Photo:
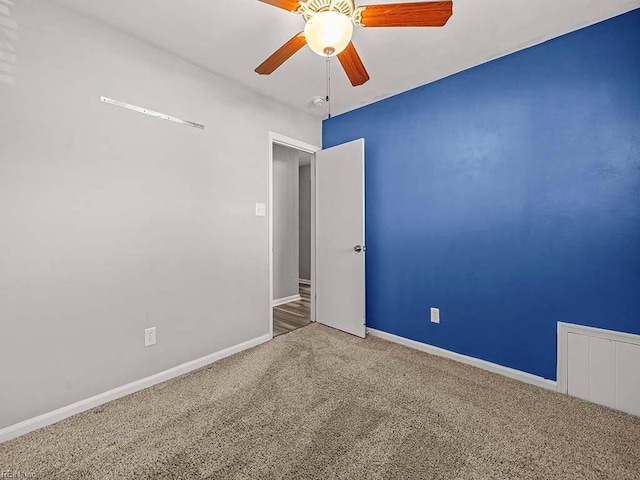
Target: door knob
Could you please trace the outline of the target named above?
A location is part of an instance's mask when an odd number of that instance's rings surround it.
[[[357,245],[354,247],[354,251],[359,253],[362,252],[366,252],[366,246]]]

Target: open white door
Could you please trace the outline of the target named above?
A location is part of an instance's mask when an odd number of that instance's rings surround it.
[[[316,153],[316,320],[320,323],[363,338],[365,337],[365,227],[364,156],[364,138],[325,150]]]

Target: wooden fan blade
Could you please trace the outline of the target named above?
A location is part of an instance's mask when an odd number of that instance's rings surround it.
[[[258,0],[258,1],[286,10],[294,12],[297,11],[300,5],[298,0]]]
[[[303,47],[306,45],[306,39],[303,32],[300,32],[285,44],[255,69],[255,72],[262,75],[268,75],[272,73],[286,61]]]
[[[434,2],[422,2],[391,4],[367,5],[362,12],[362,25],[366,27],[440,27],[445,25],[453,13],[453,2],[449,1],[438,1]]]
[[[367,82],[370,78],[355,47],[351,41],[347,48],[337,56],[342,66],[351,82],[354,87],[362,85]]]

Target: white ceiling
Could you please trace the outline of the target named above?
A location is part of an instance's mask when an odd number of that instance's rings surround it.
[[[352,87],[337,61],[333,60],[332,91],[332,113],[338,114],[442,78],[454,73],[639,7],[640,0],[454,0],[454,14],[445,28],[382,28],[356,29],[353,40],[371,76],[371,80],[362,87]],[[256,66],[305,26],[302,17],[254,0],[53,0],[57,3],[100,21],[286,104],[321,117],[326,114],[326,107],[312,107],[313,97],[326,95],[326,61],[305,47],[269,77],[253,73]],[[393,3],[397,0],[361,0],[357,4]]]

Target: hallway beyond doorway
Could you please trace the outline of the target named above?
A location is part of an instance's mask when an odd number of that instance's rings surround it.
[[[273,336],[276,337],[287,333],[310,324],[310,286],[305,284],[299,283],[299,290],[301,299],[296,301],[281,305],[273,308]]]

